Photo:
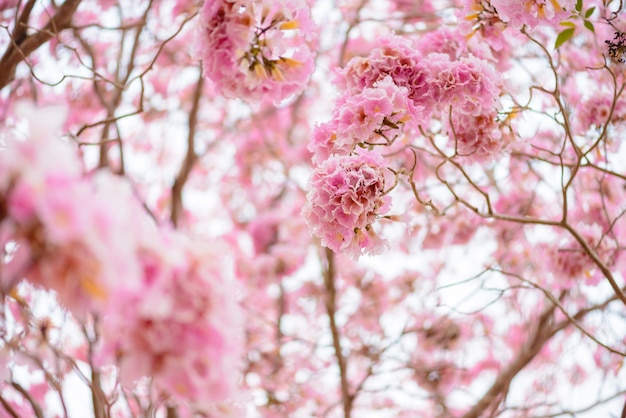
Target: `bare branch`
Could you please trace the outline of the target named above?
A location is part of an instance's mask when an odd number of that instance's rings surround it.
[[[187,151],[171,190],[172,196],[171,216],[170,217],[172,224],[177,228],[183,211],[182,196],[183,189],[196,162],[198,157],[195,151],[195,139],[200,103],[204,85],[204,76],[200,67],[199,72],[198,79],[192,102],[192,107],[189,113],[188,122]]]
[[[17,65],[24,60],[34,51],[54,37],[63,30],[67,29],[71,26],[71,22],[81,0],[66,0],[56,13],[41,30],[29,36],[22,33],[25,29],[25,22],[21,20],[29,17],[30,11],[24,16],[24,12],[18,21],[14,34],[18,34],[17,38],[12,36],[11,43],[0,60],[0,90],[13,80]],[[35,1],[29,1],[28,5]]]
[[[339,368],[344,418],[350,418],[352,409],[353,396],[350,392],[349,384],[347,374],[347,361],[342,351],[339,329],[336,322],[336,288],[335,284],[336,276],[334,257],[334,253],[329,248],[324,248],[326,264],[323,275],[326,291],[326,312],[328,316],[335,354]]]

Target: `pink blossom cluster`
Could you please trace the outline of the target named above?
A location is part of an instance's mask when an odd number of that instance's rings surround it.
[[[461,155],[474,155],[480,160],[492,158],[504,145],[496,121],[496,111],[502,84],[498,75],[490,63],[460,49],[463,40],[446,31],[442,31],[432,39],[455,39],[458,51],[448,48],[445,53],[431,52],[429,42],[418,41],[414,46],[407,39],[396,36],[382,38],[380,47],[374,48],[367,57],[355,57],[340,71],[335,83],[346,92],[338,102],[331,121],[317,126],[314,132],[309,148],[313,153],[313,161],[317,164],[334,154],[347,155],[359,144],[376,145],[390,145],[405,125],[414,128],[428,124],[431,117],[439,116],[446,122],[452,112],[452,119],[448,125],[458,125],[457,144],[461,144]]]
[[[446,124],[446,133],[453,142],[455,150],[455,155],[465,158],[469,161],[484,162],[492,160],[501,155],[508,143],[498,121],[498,116],[496,112],[488,113],[475,116],[460,112],[453,111]]]
[[[502,88],[499,76],[494,69],[487,61],[479,59],[473,56],[463,57],[458,60],[451,60],[447,54],[432,53],[428,55],[430,76],[427,81],[430,88],[430,92],[445,113],[451,106],[454,112],[477,116],[493,111],[496,107],[500,92]]]
[[[557,246],[551,246],[548,250],[551,269],[559,285],[565,288],[570,287],[572,282],[584,280],[587,284],[596,286],[603,278],[603,274],[597,272],[596,265],[592,259],[579,244],[573,238],[569,238]],[[602,261],[604,263],[609,266],[613,266],[616,260],[617,252],[614,241],[608,235],[604,234],[601,226],[597,224],[585,224],[581,223],[576,226],[582,237]]]
[[[239,358],[243,345],[239,333],[241,327],[236,295],[229,284],[223,247],[171,231],[164,230],[141,248],[138,255],[142,269],[141,281],[132,288],[119,292],[111,304],[103,325],[103,359],[118,362],[122,383],[129,385],[144,376],[151,376],[158,390],[179,402],[191,400],[195,408],[208,411],[212,405],[225,399],[234,392]]]
[[[436,111],[453,106],[465,113],[479,114],[484,109],[492,110],[496,105],[502,87],[499,76],[491,64],[470,54],[456,59],[451,58],[452,50],[446,53],[432,52],[426,49],[424,54],[419,51],[419,42],[416,47],[404,38],[395,36],[381,39],[381,47],[375,49],[366,57],[353,58],[340,73],[336,80],[337,85],[351,94],[357,94],[364,89],[372,86],[389,75],[395,84],[408,89],[408,96],[422,113],[422,119]]]
[[[193,240],[184,234],[155,226],[144,214],[130,187],[120,178],[104,172],[84,176],[73,149],[67,144],[50,139],[45,129],[33,129],[26,141],[7,131],[0,133],[0,142],[7,146],[0,150],[0,246],[13,249],[2,262],[0,280],[1,292],[8,295],[22,279],[56,293],[60,302],[79,318],[92,313],[103,319],[103,358],[120,366],[124,382],[129,384],[143,376],[151,376],[164,394],[201,406],[203,402],[222,400],[232,392],[240,346],[238,305],[224,266],[224,253],[211,244]]]
[[[351,59],[344,69],[339,70],[339,75],[335,80],[336,85],[349,94],[357,94],[366,88],[371,87],[388,76],[390,76],[396,85],[407,88],[409,97],[417,107],[422,106],[427,110],[435,106],[436,102],[431,94],[428,81],[431,74],[427,60],[414,47],[409,40],[399,36],[383,37],[380,42],[380,47],[373,49],[367,57],[356,57]]]
[[[343,252],[356,258],[366,251],[372,254],[379,253],[384,247],[384,243],[375,233],[372,226],[378,216],[387,213],[391,201],[385,194],[384,164],[383,159],[379,154],[363,150],[348,156],[334,156],[326,160],[314,170],[310,183],[310,189],[307,195],[307,203],[303,212],[312,234],[320,238],[322,244],[336,252]]]
[[[514,33],[508,33],[506,38],[502,35],[507,26],[501,19],[496,10],[490,2],[479,0],[469,0],[463,2],[463,7],[456,10],[455,13],[459,23],[458,27],[460,34],[465,35],[465,39],[471,39],[473,43],[478,43],[482,46],[488,49],[497,56],[496,65],[500,68],[509,66],[508,59],[509,50],[507,39],[517,35]]]
[[[524,25],[531,29],[543,25],[547,25],[557,27],[560,22],[567,19],[571,14],[577,1],[573,0],[491,0],[491,4],[496,10],[501,20],[512,26],[516,29],[521,29]]]
[[[589,128],[602,130],[605,124],[622,122],[626,120],[626,102],[623,98],[619,97],[615,101],[611,94],[603,91],[599,91],[583,100],[582,99],[577,109],[577,117],[573,119],[573,124],[576,130],[581,133],[585,133]]]
[[[314,57],[309,45],[314,26],[310,18],[309,8],[305,0],[284,0],[280,1],[260,0],[208,0],[203,3],[200,19],[202,32],[199,41],[199,51],[201,55],[205,75],[212,80],[224,95],[230,98],[240,98],[253,102],[267,100],[277,103],[290,96],[301,92],[305,87],[313,71]]]
[[[389,75],[383,79],[357,93],[345,95],[334,109],[331,121],[316,126],[309,147],[313,155],[313,162],[319,164],[334,154],[347,155],[351,153],[358,144],[377,145],[386,145],[391,142],[399,135],[404,124],[413,120],[419,114],[419,110],[408,97],[408,88],[396,85]]]
[[[499,96],[503,86],[498,75],[493,67],[485,60],[479,59],[471,55],[452,61],[448,55],[433,53],[428,56],[431,61],[433,76],[430,82],[433,96],[438,98],[445,131],[455,148],[455,155],[466,158],[470,161],[487,161],[496,158],[508,144],[507,137],[503,133],[498,118]]]
[[[327,208],[323,198],[333,201],[344,198],[343,189],[326,189],[325,176],[338,177],[336,170],[345,166],[338,161],[362,158],[363,154],[352,155],[357,147],[391,146],[406,130],[416,135],[420,126],[427,125],[432,117],[439,115],[456,147],[457,155],[480,161],[495,157],[503,148],[504,144],[497,118],[498,101],[502,85],[494,68],[486,61],[469,54],[460,54],[457,60],[451,52],[447,54],[432,52],[424,56],[406,39],[399,37],[386,37],[381,40],[381,47],[373,49],[367,57],[352,58],[334,81],[345,94],[338,100],[330,121],[316,126],[309,146],[314,164],[318,165],[311,183],[312,190],[308,197],[308,219],[311,232],[322,239],[322,243],[335,251],[351,248],[353,232],[345,232],[351,230],[363,233],[364,223],[356,224],[357,217],[352,216],[341,219],[339,230],[331,233],[329,218],[313,213],[333,213],[337,208]],[[374,242],[363,238],[351,253],[359,255],[364,243]],[[375,219],[368,216],[367,226]],[[352,208],[341,208],[349,214]],[[348,178],[352,178],[352,174],[343,173]],[[374,251],[378,251],[379,246],[373,246]]]
[[[137,231],[137,223],[133,213],[126,213],[110,204],[130,192],[112,176],[101,174],[90,180],[81,176],[79,165],[69,145],[52,141],[43,137],[30,140],[17,140],[9,135],[7,149],[0,153],[0,195],[1,213],[0,236],[3,244],[12,241],[17,246],[2,278],[3,291],[10,291],[23,277],[36,285],[55,291],[61,303],[79,316],[93,309],[101,309],[122,277],[135,274],[130,253],[131,247],[123,234],[132,234]]]

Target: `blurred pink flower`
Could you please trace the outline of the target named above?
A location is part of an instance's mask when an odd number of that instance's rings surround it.
[[[256,1],[235,1],[218,0],[205,2],[201,11],[201,34],[198,41],[198,47],[202,60],[205,75],[212,80],[225,96],[255,102],[266,100],[277,103],[304,89],[314,69],[313,55],[308,44],[314,28],[307,3],[303,0],[295,0],[272,2],[268,0]],[[296,31],[296,36],[287,36],[285,32]]]
[[[576,1],[570,0],[491,0],[491,4],[495,7],[500,18],[512,26],[516,29],[520,29],[525,25],[532,29],[533,28],[542,25],[547,25],[557,27],[560,22],[567,19],[573,11]]]

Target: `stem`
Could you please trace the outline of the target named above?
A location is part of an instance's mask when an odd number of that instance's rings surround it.
[[[10,404],[6,401],[4,397],[0,394],[0,402],[4,408],[5,410],[11,417],[16,418],[20,418]]]
[[[32,408],[34,413],[37,418],[44,418],[43,411],[38,403],[31,395],[26,389],[16,382],[11,382],[11,385],[28,401]]]
[[[326,308],[329,319],[334,349],[337,360],[340,376],[342,399],[344,414],[344,418],[350,418],[352,406],[353,397],[350,393],[349,385],[347,375],[347,368],[346,359],[343,355],[340,339],[340,335],[335,316],[336,310],[336,299],[335,274],[334,253],[326,247],[325,252],[327,263],[323,276],[326,290]]]
[[[200,101],[202,95],[204,80],[202,69],[200,67],[199,76],[193,98],[192,108],[189,114],[188,123],[189,127],[187,141],[187,151],[181,167],[172,187],[172,192],[171,221],[175,228],[178,226],[183,210],[182,199],[182,192],[190,174],[192,169],[198,158],[195,152],[195,139]]]

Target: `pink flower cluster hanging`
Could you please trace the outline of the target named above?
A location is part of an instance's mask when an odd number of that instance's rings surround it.
[[[403,144],[407,138],[420,135],[420,127],[428,127],[432,120],[439,121],[453,148],[454,155],[472,161],[493,160],[506,146],[507,142],[501,131],[497,111],[502,84],[493,66],[487,61],[466,53],[456,59],[447,54],[430,51],[427,43],[412,44],[404,38],[392,36],[381,39],[379,48],[374,48],[367,57],[354,57],[340,70],[335,82],[344,92],[337,102],[330,121],[317,125],[309,145],[313,162],[318,166],[313,175],[307,206],[305,210],[311,232],[322,240],[322,244],[336,251],[346,251],[356,257],[362,252],[375,253],[380,250],[380,240],[364,238],[375,236],[371,225],[389,204],[368,206],[367,224],[353,215],[352,208],[339,205],[329,210],[323,201],[342,201],[344,192],[342,188],[329,188],[324,178],[338,178],[337,170],[353,166],[339,163],[368,155],[382,175],[386,166],[380,150],[395,146],[399,138]],[[379,199],[389,202],[390,198],[382,195],[387,192],[382,186],[376,188],[377,197],[368,197],[368,201]],[[425,48],[425,53],[420,52],[420,46]],[[352,177],[345,172],[346,179]]]
[[[193,405],[200,410],[225,399],[233,393],[241,342],[240,312],[224,258],[224,253],[217,243],[210,243],[167,228],[159,228],[147,219],[135,196],[124,180],[108,172],[98,172],[85,177],[71,146],[50,138],[43,128],[32,132],[28,140],[19,139],[12,131],[1,132],[0,137],[8,146],[0,152],[0,244],[13,248],[3,267],[0,285],[7,295],[23,280],[37,287],[55,292],[61,304],[77,317],[83,319],[94,315],[101,320],[98,332],[103,337],[97,353],[102,365],[113,364],[120,366],[122,383],[130,388],[145,375],[151,377],[155,388],[163,395]]]
[[[199,47],[205,74],[226,97],[243,99],[252,102],[268,101],[278,103],[292,95],[299,93],[304,89],[314,69],[314,56],[308,44],[311,40],[313,27],[308,6],[304,0],[284,0],[280,1],[260,0],[209,0],[204,3],[201,10],[201,33],[199,41]]]

